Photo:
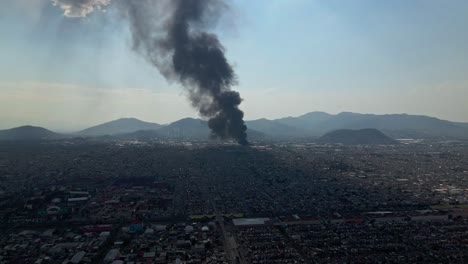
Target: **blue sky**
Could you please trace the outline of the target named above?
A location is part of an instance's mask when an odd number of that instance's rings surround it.
[[[244,101],[241,107],[246,113],[247,119],[284,117],[318,110],[333,113],[348,111],[367,113],[400,113],[423,114],[451,120],[468,122],[468,77],[466,73],[468,69],[468,2],[463,0],[348,0],[229,0],[231,8],[215,30],[219,35],[227,50],[227,57],[234,66],[239,78],[239,85],[234,88],[240,91]],[[132,52],[130,46],[131,41],[125,21],[117,18],[111,4],[106,13],[95,12],[84,18],[65,18],[61,9],[52,5],[50,0],[5,0],[0,11],[0,33],[3,37],[0,45],[0,129],[26,124],[43,125],[54,129],[71,130],[121,117],[135,117],[149,121],[165,123],[187,116],[197,117],[197,113],[186,100],[184,90],[177,84],[168,82],[139,55]]]

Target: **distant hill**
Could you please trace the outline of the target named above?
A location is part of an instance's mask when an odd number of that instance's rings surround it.
[[[457,125],[463,127],[468,128],[468,123],[462,123],[456,122],[458,123],[454,123]]]
[[[57,139],[64,138],[64,135],[59,134],[46,129],[41,127],[29,126],[23,126],[19,127],[5,130],[0,130],[0,140],[42,140]]]
[[[249,129],[252,129],[267,135],[274,137],[303,137],[308,135],[308,131],[299,127],[295,127],[284,124],[283,123],[266,119],[257,119],[259,120],[247,121],[246,120],[246,124]]]
[[[335,116],[324,112],[311,112],[298,117],[288,117],[274,120],[274,121],[293,127],[309,130],[315,127],[322,122],[324,122],[334,117]]]
[[[321,112],[314,112],[298,117],[291,117],[274,120],[274,121],[299,128],[305,129],[309,132],[311,136],[318,136],[333,130],[344,129],[354,129],[375,128],[394,138],[410,137],[413,138],[429,138],[452,139],[468,139],[468,125],[464,123],[457,123],[426,116],[402,114],[380,115],[351,113],[345,112],[334,115]]]
[[[123,139],[153,140],[155,139],[166,140],[205,140],[209,139],[211,135],[211,131],[208,126],[207,122],[200,119],[189,118],[185,118],[174,122],[157,130],[143,130],[137,131],[130,133],[118,135],[117,137]],[[258,140],[266,138],[265,134],[261,132],[250,129],[247,131],[249,140]]]
[[[157,130],[164,126],[154,123],[145,122],[135,118],[122,118],[117,120],[112,121],[88,128],[77,133],[78,135],[83,136],[97,136],[112,135],[125,134],[134,132],[142,130]]]
[[[156,140],[164,138],[157,130],[141,130],[133,132],[124,134],[119,134],[112,137],[113,138],[128,140],[143,140],[141,141],[148,140]]]
[[[318,140],[318,142],[323,143],[337,144],[354,145],[384,145],[397,144],[397,141],[387,136],[378,130],[376,129],[365,129],[357,130],[344,129],[340,130],[337,130],[327,133]]]
[[[158,134],[166,138],[181,139],[185,138],[190,139],[188,138],[199,139],[205,139],[209,137],[210,133],[207,122],[200,119],[189,118],[185,118],[174,122],[158,130]]]

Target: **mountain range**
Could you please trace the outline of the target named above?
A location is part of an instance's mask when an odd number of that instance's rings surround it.
[[[449,139],[455,139],[468,140],[468,123],[453,122],[428,116],[401,114],[379,115],[345,112],[334,115],[323,112],[311,112],[301,116],[276,119],[271,120],[265,119],[246,121],[250,140],[275,139],[307,139],[318,138],[329,132],[343,129],[360,130],[370,128],[379,130],[391,138]],[[146,122],[133,118],[123,118],[91,127],[75,133],[64,135],[53,132],[44,128],[27,126],[4,130],[0,130],[0,140],[41,139],[57,139],[65,137],[97,137],[108,136],[117,138],[140,139],[156,138],[161,139],[207,139],[211,134],[206,122],[200,119],[185,118],[166,125]]]
[[[208,126],[207,122],[200,119],[189,118],[185,118],[164,126],[159,129],[155,130],[140,130],[130,133],[124,134],[120,134],[118,137],[122,139],[155,139],[178,140],[192,140],[190,139],[202,140],[206,139],[210,137],[211,132]],[[265,138],[265,135],[262,133],[248,128],[247,132],[250,139],[258,140]]]
[[[377,129],[389,136],[393,138],[412,138],[435,139],[468,139],[468,124],[448,121],[428,116],[401,114],[379,115],[344,112],[334,115],[322,112],[313,112],[297,117],[288,117],[270,121],[277,124],[284,125],[294,128],[291,134],[302,134],[304,136],[318,137],[328,132],[343,129],[352,129],[356,130],[370,128]],[[262,123],[257,120],[248,122],[251,127],[263,132],[257,125]]]

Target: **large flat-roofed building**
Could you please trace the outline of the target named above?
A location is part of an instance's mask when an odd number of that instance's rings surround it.
[[[270,222],[270,218],[241,218],[239,219],[233,219],[233,222],[235,226],[250,226],[265,225],[269,220]]]

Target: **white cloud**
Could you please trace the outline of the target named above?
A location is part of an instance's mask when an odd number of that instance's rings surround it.
[[[111,0],[51,0],[53,4],[59,7],[64,10],[64,15],[68,17],[85,17],[89,14],[96,10],[102,10],[106,6],[110,4]]]

